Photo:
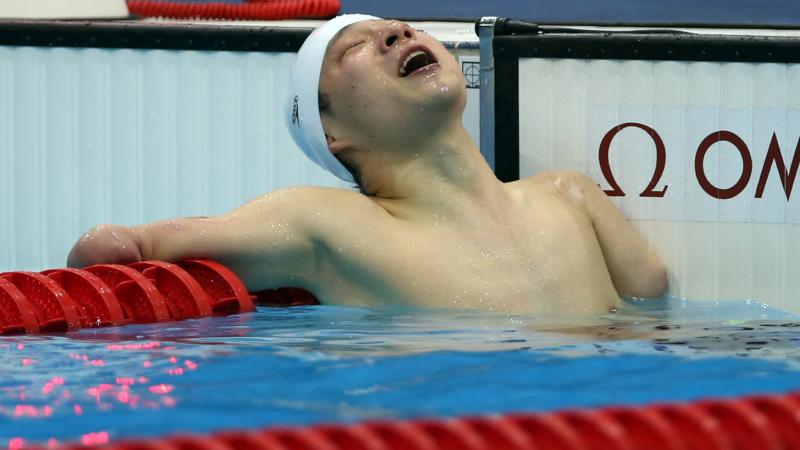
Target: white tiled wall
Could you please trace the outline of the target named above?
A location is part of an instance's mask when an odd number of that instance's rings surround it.
[[[295,55],[288,53],[223,52],[5,47],[0,46],[0,270],[37,270],[63,266],[72,243],[90,226],[101,223],[135,224],[179,216],[219,214],[261,194],[285,186],[311,184],[346,187],[344,183],[307,160],[294,145],[284,127],[282,114],[289,69]],[[471,92],[465,119],[477,140],[478,90]],[[459,56],[472,54],[468,51],[457,51]]]
[[[603,135],[621,124],[631,122],[647,125],[656,131],[665,145],[666,162],[657,190],[669,186],[663,198],[645,198],[638,196],[652,178],[656,164],[655,143],[643,130],[625,127],[611,143],[609,162],[616,180],[627,195],[612,199],[630,216],[666,261],[670,269],[670,288],[673,294],[691,299],[757,299],[778,307],[800,311],[800,278],[793,259],[800,247],[800,176],[788,201],[780,183],[776,166],[771,167],[762,199],[756,197],[756,188],[774,132],[788,170],[800,140],[800,65],[739,63],[529,59],[520,61],[520,169],[522,177],[550,169],[573,169],[587,172],[605,189],[611,187],[600,169],[599,150]],[[695,161],[699,144],[709,135],[720,130],[733,132],[745,143],[752,165],[749,181],[739,195],[725,200],[714,198],[699,186]],[[746,165],[733,143],[721,142],[711,146],[701,164],[708,181],[722,189],[735,185]]]
[[[303,157],[284,130],[281,112],[292,54],[262,53],[0,47],[0,250],[0,270],[40,269],[61,266],[73,241],[92,225],[102,223],[133,224],[177,216],[219,214],[260,194],[279,187],[300,184],[343,185]]]

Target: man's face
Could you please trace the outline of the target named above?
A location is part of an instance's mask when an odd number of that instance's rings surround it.
[[[344,29],[330,42],[323,64],[319,90],[330,98],[330,111],[322,115],[324,129],[336,139],[346,138],[357,146],[372,146],[407,137],[409,132],[421,132],[431,120],[460,119],[466,100],[465,83],[458,64],[440,42],[423,32],[417,31],[402,22],[377,20],[356,23]]]

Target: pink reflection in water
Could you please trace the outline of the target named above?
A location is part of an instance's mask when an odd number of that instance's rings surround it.
[[[0,403],[0,420],[15,418],[22,431],[19,436],[9,440],[6,448],[0,442],[0,450],[22,450],[26,448],[51,448],[63,445],[60,438],[43,436],[41,441],[29,442],[25,435],[26,421],[58,420],[59,415],[80,416],[82,422],[119,408],[134,409],[160,409],[177,407],[179,400],[173,396],[177,388],[171,384],[153,382],[147,371],[155,371],[157,378],[166,375],[181,376],[190,370],[198,370],[198,362],[177,357],[174,346],[165,346],[158,342],[144,342],[131,344],[109,344],[70,353],[61,353],[56,359],[38,354],[35,346],[19,343],[7,345],[7,349],[15,348],[23,352],[15,355],[18,369],[22,374],[23,367],[37,366],[36,370],[45,367],[66,367],[63,373],[41,379],[26,379],[24,374],[20,384],[0,388],[0,397],[5,397],[6,404]],[[66,443],[73,443],[77,440],[84,445],[106,444],[113,438],[113,430],[102,430],[82,435],[65,436]],[[108,352],[123,352],[135,353],[134,359],[126,359],[125,355],[113,354]],[[92,367],[106,367],[101,371],[95,371]],[[121,357],[125,364],[117,364]]]
[[[57,386],[62,386],[64,383],[64,379],[57,376],[52,378],[52,379],[45,383],[41,390],[43,394],[47,395],[51,393]]]
[[[109,435],[107,431],[99,431],[101,432],[96,432],[84,434],[81,438],[81,443],[85,445],[92,445],[105,444],[109,442]]]
[[[15,406],[13,415],[16,417],[36,417],[39,415],[36,407],[32,405],[24,404],[19,404]]]
[[[121,385],[132,385],[136,382],[134,378],[132,377],[117,377],[116,380],[116,384]]]
[[[158,348],[162,345],[158,342],[146,342],[148,343],[124,344],[110,344],[106,346],[106,349],[114,351],[143,350],[150,350]]]
[[[149,387],[148,390],[153,393],[158,394],[167,394],[171,392],[174,388],[172,385],[166,384],[157,384],[159,385],[154,385]]]

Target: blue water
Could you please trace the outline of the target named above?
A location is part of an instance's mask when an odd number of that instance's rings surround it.
[[[69,441],[102,442],[109,439],[271,425],[292,425],[372,419],[468,415],[694,399],[702,397],[786,392],[800,389],[800,322],[797,317],[750,302],[689,304],[673,301],[648,308],[629,308],[616,315],[577,321],[434,311],[373,311],[340,307],[262,308],[255,314],[157,325],[83,331],[61,336],[0,338],[0,446]]]

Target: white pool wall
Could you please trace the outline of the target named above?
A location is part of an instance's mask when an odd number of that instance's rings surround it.
[[[293,60],[293,53],[152,50],[0,46],[0,271],[35,270],[64,266],[66,255],[76,239],[93,225],[107,223],[130,225],[183,216],[222,214],[270,190],[299,185],[349,186],[311,163],[294,145],[284,127],[282,116],[289,69]],[[464,119],[468,129],[478,142],[478,89],[470,89]],[[440,24],[431,24],[426,27],[442,40],[466,35],[472,24],[454,24],[450,29]],[[477,50],[453,50],[458,57],[477,59]]]
[[[779,144],[787,170],[800,144],[800,64],[552,59],[520,59],[520,173],[522,177],[548,170],[579,170],[592,176],[603,189],[610,189],[599,162],[599,146],[604,135],[618,125],[634,121],[656,129],[666,148],[666,165],[656,190],[669,186],[661,198],[639,196],[652,178],[656,164],[655,144],[642,129],[624,128],[611,143],[609,162],[616,180],[627,195],[611,199],[629,216],[670,268],[670,295],[697,300],[753,299],[780,308],[800,312],[800,274],[795,265],[800,249],[800,179],[795,180],[791,197],[788,201],[775,166],[771,167],[761,198],[755,195],[773,133]],[[746,145],[753,164],[749,181],[743,190],[731,199],[714,199],[699,186],[695,162],[698,146],[705,137],[719,130],[734,132]],[[711,184],[725,189],[736,184],[744,168],[742,157],[732,144],[720,141],[708,150],[701,166]]]

